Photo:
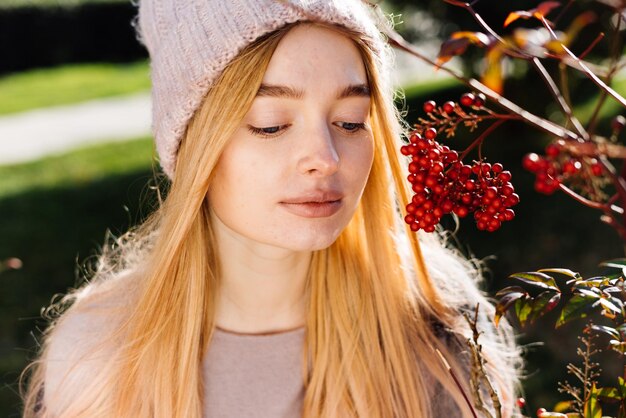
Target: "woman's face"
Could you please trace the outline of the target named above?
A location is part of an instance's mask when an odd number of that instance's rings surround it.
[[[300,24],[291,29],[279,43],[263,79],[262,85],[250,109],[220,157],[208,195],[214,219],[238,234],[260,243],[297,251],[316,250],[330,246],[349,222],[358,204],[367,180],[373,160],[373,142],[369,118],[370,98],[364,64],[357,48],[350,39],[329,29],[309,24]]]

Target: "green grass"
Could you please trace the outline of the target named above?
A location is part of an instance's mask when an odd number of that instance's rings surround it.
[[[150,84],[148,60],[142,60],[137,62],[125,64],[81,64],[69,65],[47,69],[39,69],[13,74],[0,78],[0,115],[4,115],[37,108],[74,103],[92,99],[129,94],[149,90]]]
[[[46,189],[71,185],[78,186],[89,183],[97,179],[142,169],[150,169],[153,153],[153,145],[151,137],[145,137],[124,142],[108,143],[79,149],[57,156],[51,156],[31,162],[19,164],[0,166],[0,199],[35,189]]]

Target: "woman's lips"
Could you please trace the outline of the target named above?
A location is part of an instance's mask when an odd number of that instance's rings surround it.
[[[281,205],[288,211],[296,215],[304,217],[312,218],[329,217],[339,211],[342,205],[342,201],[340,198],[339,200],[320,202],[291,203],[281,202]]]

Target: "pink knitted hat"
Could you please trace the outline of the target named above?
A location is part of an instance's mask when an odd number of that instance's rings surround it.
[[[145,45],[150,55],[152,111],[152,129],[161,166],[166,175],[173,180],[177,152],[188,123],[212,84],[233,58],[246,46],[259,37],[290,23],[302,20],[314,20],[338,24],[362,33],[373,41],[379,55],[384,55],[385,45],[377,24],[381,23],[380,14],[373,13],[371,7],[358,0],[140,0],[136,28],[138,40]]]

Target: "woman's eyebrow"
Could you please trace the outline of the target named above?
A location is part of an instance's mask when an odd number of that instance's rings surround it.
[[[287,86],[281,85],[261,84],[257,92],[256,97],[271,97],[295,99],[302,99],[304,96],[304,91]],[[344,88],[339,90],[337,94],[337,99],[341,99],[349,97],[370,97],[370,89],[368,85],[364,84],[357,84],[353,85],[349,85]]]

